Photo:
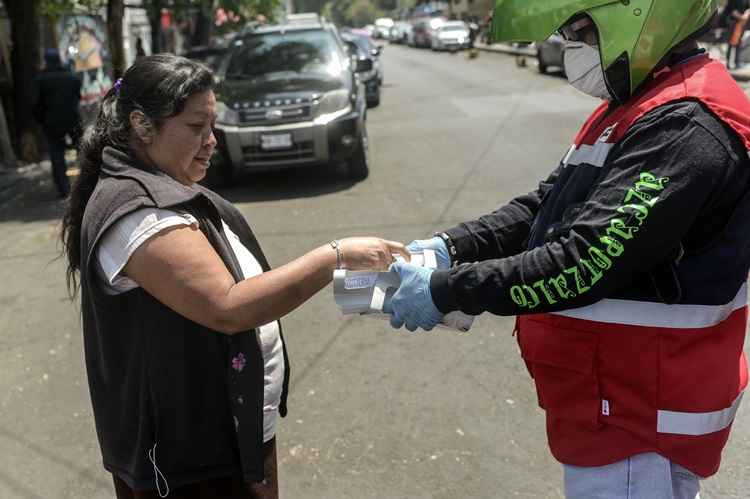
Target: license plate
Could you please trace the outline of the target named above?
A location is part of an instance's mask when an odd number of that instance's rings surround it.
[[[261,135],[261,148],[265,150],[286,149],[293,147],[292,137],[290,133],[286,134]]]

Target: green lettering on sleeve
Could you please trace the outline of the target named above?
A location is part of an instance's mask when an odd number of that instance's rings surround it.
[[[616,239],[607,236],[600,237],[600,242],[606,246],[606,251],[611,257],[616,258],[623,254],[625,249],[622,243]]]
[[[534,309],[538,307],[541,302],[536,292],[531,287],[527,285],[523,285],[523,291],[527,294],[531,301],[527,305],[529,309]]]
[[[559,297],[563,299],[568,299],[576,296],[576,293],[568,288],[566,276],[563,274],[561,274],[556,277],[549,279],[549,283],[554,287]]]
[[[638,223],[638,227],[642,226],[649,214],[648,208],[644,206],[636,204],[628,204],[617,208],[616,212],[627,215],[627,209],[631,209],[635,212],[634,215]]]
[[[601,279],[603,274],[601,270],[592,266],[591,262],[585,258],[580,260],[581,265],[588,271],[591,276],[590,286],[592,286]]]
[[[624,240],[629,240],[633,238],[633,233],[638,231],[638,227],[627,226],[623,220],[618,218],[616,218],[610,221],[610,227],[605,230],[608,236],[613,234],[619,237]]]
[[[642,172],[640,175],[640,181],[636,182],[635,189],[642,191],[648,189],[657,191],[661,191],[665,189],[665,184],[669,182],[669,177],[664,177],[658,178],[649,172]]]
[[[612,267],[612,262],[610,258],[596,246],[592,246],[587,250],[590,256],[595,265],[597,265],[600,269],[604,270],[608,270]]]
[[[577,266],[573,266],[564,270],[565,273],[573,275],[576,286],[577,291],[579,295],[583,294],[588,291],[591,287],[586,286],[585,282],[583,279]]]
[[[538,289],[543,294],[547,301],[551,305],[557,303],[551,291],[547,287],[544,279],[534,282],[533,287]]]
[[[635,189],[629,189],[627,193],[624,201],[627,203],[631,203],[635,197],[641,201],[641,202],[649,207],[653,207],[656,203],[660,197],[654,197],[647,193],[642,192]]]
[[[622,205],[617,208],[615,212],[625,215],[628,219],[612,218],[604,235],[600,235],[599,242],[603,247],[592,245],[588,248],[588,258],[580,258],[575,266],[564,269],[562,273],[546,280],[542,279],[534,283],[532,288],[525,284],[511,286],[510,293],[512,301],[521,308],[536,309],[541,303],[540,294],[550,306],[556,304],[558,299],[567,300],[588,292],[614,264],[613,260],[623,255],[625,248],[623,241],[632,240],[649,215],[651,209],[658,203],[660,196],[644,192],[648,190],[661,193],[670,179],[666,177],[657,177],[649,172],[642,172],[633,187],[629,189],[624,197]],[[575,283],[575,292],[569,288],[567,275],[572,275]],[[590,275],[590,282],[587,286],[584,274]],[[634,226],[628,225],[634,218],[638,224]]]
[[[522,287],[517,285],[513,285],[510,290],[510,295],[513,302],[518,306],[522,308],[526,307],[528,303],[524,293]]]

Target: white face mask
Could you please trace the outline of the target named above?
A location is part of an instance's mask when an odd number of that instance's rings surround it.
[[[578,90],[588,95],[605,100],[611,100],[612,97],[606,85],[600,54],[598,48],[592,46],[582,42],[570,41],[565,41],[564,64],[567,78],[571,85]]]

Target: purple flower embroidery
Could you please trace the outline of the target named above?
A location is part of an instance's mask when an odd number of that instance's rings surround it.
[[[244,368],[246,364],[246,359],[243,353],[238,353],[232,360],[232,368],[238,372],[241,372]]]

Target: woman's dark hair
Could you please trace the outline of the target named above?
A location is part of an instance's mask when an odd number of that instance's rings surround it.
[[[87,203],[97,184],[101,168],[103,149],[108,146],[132,153],[135,136],[130,120],[130,114],[137,110],[144,115],[151,127],[157,131],[166,119],[181,113],[188,98],[193,95],[214,88],[213,74],[206,66],[188,59],[169,54],[159,54],[140,58],[128,69],[123,76],[103,97],[96,120],[84,133],[78,149],[79,176],[73,185],[62,221],[61,238],[63,245],[63,253],[68,257],[67,278],[68,291],[73,299],[78,289],[77,273],[82,265],[81,244],[82,221]]]

